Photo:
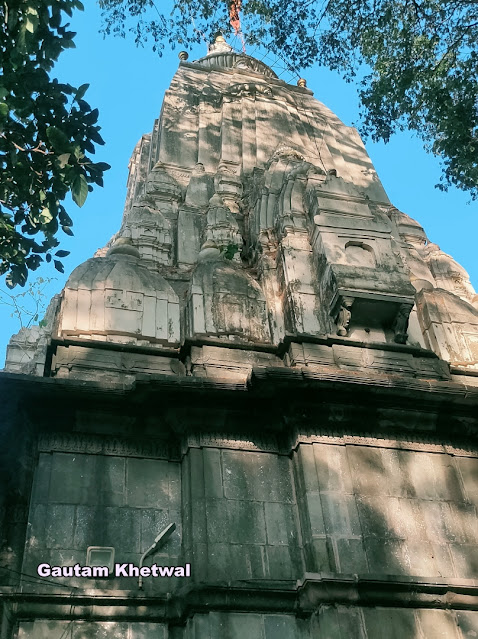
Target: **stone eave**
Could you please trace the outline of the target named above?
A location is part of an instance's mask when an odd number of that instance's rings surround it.
[[[0,601],[7,605],[17,619],[42,619],[60,618],[66,620],[83,619],[87,617],[89,621],[121,620],[183,623],[192,613],[209,611],[287,613],[307,617],[317,612],[320,606],[337,604],[360,606],[382,606],[466,610],[476,610],[478,606],[478,581],[470,579],[456,579],[426,578],[402,575],[372,575],[313,573],[305,573],[304,577],[296,582],[292,581],[249,580],[226,583],[220,582],[206,585],[201,583],[185,587],[179,593],[152,597],[134,590],[124,591],[87,590],[67,593],[18,592],[15,587],[0,587]]]
[[[320,368],[254,367],[245,384],[224,379],[158,374],[153,375],[137,374],[135,383],[127,384],[112,382],[40,377],[14,373],[0,372],[0,391],[4,404],[15,395],[45,401],[65,400],[70,401],[75,397],[82,402],[87,397],[107,400],[111,396],[136,404],[159,395],[198,395],[215,397],[229,401],[232,397],[241,402],[269,398],[278,398],[284,401],[297,400],[297,394],[309,401],[321,403],[332,399],[364,406],[372,400],[382,405],[402,403],[403,407],[409,409],[413,407],[429,411],[464,412],[478,418],[478,387],[458,382],[450,382],[431,379],[420,379],[399,375],[385,374],[381,375],[364,371],[333,369],[325,366]]]

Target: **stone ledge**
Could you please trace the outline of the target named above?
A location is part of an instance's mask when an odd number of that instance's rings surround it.
[[[157,374],[152,375],[138,374],[132,383],[117,383],[105,380],[92,381],[71,379],[51,378],[0,371],[0,392],[5,392],[5,397],[17,390],[23,394],[27,389],[30,396],[62,393],[83,395],[88,394],[99,396],[116,395],[135,401],[140,394],[142,399],[147,392],[198,392],[215,394],[234,393],[245,393],[251,397],[283,396],[285,385],[288,391],[339,393],[345,400],[346,394],[355,394],[361,386],[362,404],[367,396],[381,395],[380,401],[403,399],[420,403],[424,410],[429,402],[430,408],[442,410],[444,400],[448,406],[460,405],[467,410],[478,405],[478,387],[467,384],[437,380],[423,380],[390,374],[372,374],[360,371],[338,370],[324,366],[319,369],[276,367],[254,367],[246,383],[227,379]]]
[[[282,613],[306,617],[313,614],[324,604],[380,606],[391,606],[397,608],[423,608],[461,610],[476,610],[478,606],[478,580],[445,580],[435,579],[431,581],[421,577],[340,575],[306,573],[305,577],[296,584],[290,581],[254,581],[192,586],[173,596],[167,594],[153,598],[128,591],[113,591],[107,594],[103,591],[92,591],[81,593],[54,593],[48,594],[15,592],[12,588],[0,588],[0,600],[12,605],[18,619],[87,619],[91,621],[113,620],[181,622],[194,613],[212,611]]]

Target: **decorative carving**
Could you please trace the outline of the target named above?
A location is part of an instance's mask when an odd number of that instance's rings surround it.
[[[155,458],[177,460],[179,451],[175,443],[165,442],[136,440],[107,436],[103,437],[91,434],[86,435],[82,434],[62,433],[56,432],[41,434],[38,441],[38,452],[63,452],[106,455],[117,456]]]
[[[272,89],[269,85],[260,83],[252,83],[238,83],[231,86],[228,90],[227,95],[234,97],[254,97],[257,93],[269,96],[273,95]]]
[[[186,436],[183,440],[181,448],[182,455],[190,448],[213,447],[240,450],[261,451],[265,452],[282,453],[286,452],[284,448],[280,445],[276,437],[271,434],[266,437],[244,433],[243,435],[225,433],[205,432]]]
[[[232,48],[226,42],[216,41],[214,44],[210,45],[208,55],[196,61],[199,64],[209,67],[220,67],[232,69],[241,69],[253,71],[267,77],[276,78],[278,77],[272,69],[262,62],[254,58],[247,55],[234,52]]]
[[[337,334],[340,336],[347,336],[348,328],[350,323],[351,317],[351,308],[355,299],[351,297],[342,297],[341,303],[336,322],[337,326]]]
[[[408,330],[409,316],[412,309],[412,305],[404,303],[400,305],[398,312],[393,323],[392,328],[395,334],[394,339],[395,343],[404,344],[407,342],[408,334]]]
[[[282,144],[277,147],[274,153],[271,160],[272,161],[277,158],[286,158],[298,160],[305,161],[305,156],[297,150],[287,145]]]
[[[218,35],[215,39],[214,43],[209,44],[208,49],[209,53],[220,52],[232,52],[233,50],[232,46],[227,43],[225,39],[222,35]]]
[[[448,454],[460,457],[478,458],[478,450],[471,445],[466,444],[462,447],[457,447],[456,444],[446,442],[439,438],[428,437],[426,442],[424,435],[420,434],[415,442],[408,436],[402,439],[398,436],[394,439],[389,439],[385,433],[363,434],[345,434],[341,436],[332,432],[311,430],[307,432],[296,432],[291,439],[288,448],[294,450],[301,444],[320,444],[346,446],[346,445],[363,446],[383,449],[402,450]]]

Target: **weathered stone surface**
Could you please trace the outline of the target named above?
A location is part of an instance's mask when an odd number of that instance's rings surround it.
[[[428,239],[419,224],[391,206],[358,135],[315,99],[302,82],[296,88],[284,83],[265,64],[233,51],[220,36],[202,60],[180,64],[153,129],[136,146],[130,167],[126,206],[120,229],[107,246],[72,272],[57,306],[51,305],[46,325],[22,332],[10,343],[0,415],[0,639],[60,637],[118,639],[385,639],[463,639],[477,635],[478,576],[477,321],[476,296],[465,271]],[[171,537],[144,558],[144,565],[191,565],[191,577],[157,578],[113,577],[102,579],[63,578],[51,583],[34,579],[38,564],[85,565],[88,546],[114,546],[116,562],[136,565],[170,522],[177,524]]]
[[[142,622],[96,622],[76,621],[71,624],[67,621],[51,620],[38,620],[34,622],[25,622],[21,623],[18,637],[22,639],[49,639],[56,635],[60,636],[71,631],[71,637],[75,639],[89,639],[93,637],[100,639],[129,639],[133,637],[137,639],[146,639],[152,636],[158,639],[168,639],[167,628],[162,624]]]

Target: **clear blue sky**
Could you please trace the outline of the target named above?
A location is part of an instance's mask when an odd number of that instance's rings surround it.
[[[100,122],[106,145],[98,150],[96,159],[110,163],[113,168],[106,174],[104,189],[96,188],[81,210],[71,202],[67,208],[74,221],[74,237],[61,236],[61,248],[71,250],[71,255],[64,259],[65,275],[58,274],[51,265],[46,265],[33,274],[58,278],[50,290],[52,294],[61,290],[67,276],[78,264],[92,256],[95,250],[104,245],[119,228],[124,203],[128,161],[136,143],[143,133],[149,132],[160,111],[163,96],[178,65],[177,51],[167,52],[160,58],[150,50],[135,47],[133,39],[104,38],[99,33],[101,21],[100,12],[93,1],[89,0],[83,13],[77,12],[72,19],[72,30],[77,31],[76,48],[63,53],[53,72],[61,80],[77,86],[87,82],[91,85],[84,99],[100,110]],[[476,247],[478,224],[477,203],[468,204],[468,196],[454,189],[445,194],[434,188],[440,177],[439,161],[423,151],[420,141],[407,134],[399,134],[388,145],[367,143],[367,148],[380,178],[393,204],[423,224],[430,239],[451,255],[467,269],[474,285],[478,287],[478,263]],[[344,82],[335,74],[319,68],[311,68],[303,73],[316,98],[328,106],[348,125],[358,121],[358,100],[355,86]],[[10,317],[10,310],[0,305],[0,367],[3,363],[6,344],[10,335],[18,330],[18,322]],[[199,58],[206,53],[205,45],[196,47],[189,59]],[[5,288],[2,280],[0,288]]]

